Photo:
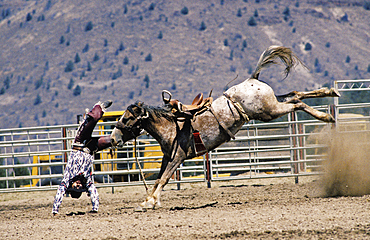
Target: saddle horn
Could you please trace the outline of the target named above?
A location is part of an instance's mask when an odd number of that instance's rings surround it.
[[[167,104],[171,101],[172,95],[169,91],[165,90],[162,90],[162,98],[165,104]],[[167,98],[166,99],[165,94],[168,94],[169,97]]]

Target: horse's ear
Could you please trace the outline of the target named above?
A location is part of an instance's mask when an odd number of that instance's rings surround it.
[[[140,107],[142,107],[144,104],[144,102],[138,102],[137,106],[138,105]]]

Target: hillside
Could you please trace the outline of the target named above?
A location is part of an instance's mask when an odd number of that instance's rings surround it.
[[[174,97],[188,104],[198,92],[208,93],[213,88],[213,97],[220,96],[227,83],[238,76],[233,85],[247,78],[264,49],[271,45],[283,45],[292,48],[295,53],[308,67],[308,71],[300,67],[282,82],[282,68],[274,67],[261,73],[261,79],[269,83],[279,95],[292,90],[316,89],[324,84],[333,84],[333,80],[370,78],[370,3],[366,1],[328,0],[234,0],[186,1],[142,0],[122,1],[42,0],[38,1],[0,0],[0,47],[1,51],[0,66],[0,128],[11,128],[75,123],[77,114],[83,113],[86,107],[90,107],[98,100],[113,99],[112,110],[121,110],[137,100],[153,105],[162,105],[161,94],[162,89],[170,90]]]

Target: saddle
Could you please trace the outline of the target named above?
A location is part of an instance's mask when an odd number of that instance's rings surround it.
[[[213,99],[211,96],[212,91],[210,92],[209,97],[205,98],[203,98],[203,94],[199,93],[194,99],[190,105],[186,105],[180,102],[179,100],[175,99],[170,99],[172,98],[172,94],[168,91],[163,89],[162,94],[162,98],[165,104],[170,106],[172,109],[172,111],[177,119],[177,120],[182,121],[186,119],[192,119],[197,115],[209,109],[213,101]],[[165,95],[166,93],[168,96],[167,98]]]

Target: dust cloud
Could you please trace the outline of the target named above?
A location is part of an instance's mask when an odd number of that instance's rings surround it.
[[[370,141],[370,132],[363,131],[353,132],[341,132],[334,129],[329,131],[325,131],[320,134],[320,141],[328,145],[325,151],[326,152],[323,167],[324,165],[324,174],[321,179],[321,184],[324,197],[349,196],[358,196],[370,194]]]

